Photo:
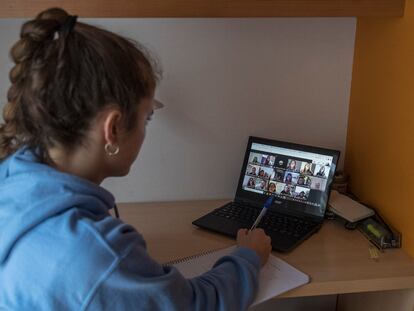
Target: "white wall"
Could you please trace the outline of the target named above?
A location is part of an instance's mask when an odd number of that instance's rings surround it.
[[[233,196],[238,178],[248,136],[253,135],[339,149],[344,154],[346,136],[355,29],[355,18],[279,18],[275,19],[95,19],[87,21],[138,40],[155,53],[160,60],[164,71],[164,77],[157,92],[157,97],[166,104],[166,108],[156,113],[148,128],[147,137],[140,155],[128,177],[107,180],[104,185],[116,195],[118,201],[152,201],[221,198]],[[0,97],[4,104],[8,83],[7,76],[11,65],[7,58],[8,50],[17,37],[21,20],[0,20]]]

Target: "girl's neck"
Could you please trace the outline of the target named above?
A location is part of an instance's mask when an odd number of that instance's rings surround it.
[[[67,150],[67,148],[59,147],[54,147],[47,150],[52,161],[51,166],[60,171],[80,177],[90,181],[99,185],[105,177],[103,173],[100,156],[96,151],[81,147],[75,150]]]

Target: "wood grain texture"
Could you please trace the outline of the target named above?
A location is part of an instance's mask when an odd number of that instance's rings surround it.
[[[136,0],[85,0],[0,0],[0,17],[4,18],[13,17],[33,17],[39,12],[50,7],[62,7],[72,14],[76,14],[82,17],[295,17],[354,16],[403,16],[405,0],[191,0],[154,0],[150,1]]]
[[[412,156],[414,152],[414,119],[414,92],[413,83],[414,61],[414,42],[413,38],[414,20],[414,1],[406,1],[404,19],[382,19],[360,18],[357,23],[352,83],[349,106],[347,141],[345,160],[345,172],[350,178],[349,189],[366,204],[375,207],[386,221],[401,233],[403,246],[410,255],[414,257],[414,228],[413,224],[414,214],[412,197],[414,182],[414,168],[412,164]],[[385,163],[393,163],[398,158],[398,167],[404,167],[404,173],[398,175],[398,189],[391,194],[389,180],[395,178],[395,173],[389,170],[377,169]],[[378,181],[373,186],[372,180]]]
[[[311,276],[311,283],[282,295],[281,297],[293,297],[336,294],[414,288],[414,260],[401,249],[388,250],[381,254],[377,262],[370,259],[368,250],[369,242],[357,231],[351,231],[344,229],[342,225],[334,221],[326,221],[321,230],[290,253],[286,254],[273,253]],[[206,251],[229,246],[235,243],[234,239],[200,229],[192,225],[192,221],[227,202],[223,200],[197,201],[150,203],[129,203],[119,204],[121,219],[132,225],[142,234],[147,242],[149,254],[161,263],[196,254]]]

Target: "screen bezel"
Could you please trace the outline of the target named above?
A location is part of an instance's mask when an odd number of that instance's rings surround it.
[[[281,141],[270,139],[250,136],[248,142],[237,188],[235,199],[238,202],[243,202],[256,207],[262,207],[268,196],[252,192],[243,189],[243,181],[245,174],[252,145],[254,143],[269,145],[283,148],[314,153],[331,156],[333,157],[332,164],[328,177],[326,187],[324,193],[321,207],[323,211],[322,215],[316,215],[304,212],[298,211],[297,207],[302,205],[306,208],[305,204],[286,200],[282,202],[276,199],[271,208],[283,213],[298,216],[304,216],[315,221],[322,221],[326,211],[327,203],[329,199],[330,190],[333,180],[340,154],[340,151],[336,150],[288,142]],[[289,206],[295,205],[295,210],[289,209]]]

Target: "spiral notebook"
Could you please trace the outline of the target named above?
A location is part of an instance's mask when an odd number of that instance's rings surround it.
[[[284,261],[271,254],[268,261],[265,266],[261,268],[259,279],[259,289],[255,300],[252,305],[252,306],[260,303],[300,286],[310,282],[310,277]],[[232,246],[228,248],[207,252],[164,264],[176,267],[185,278],[192,278],[202,274],[210,270],[218,259],[224,256],[231,254],[237,246]]]

